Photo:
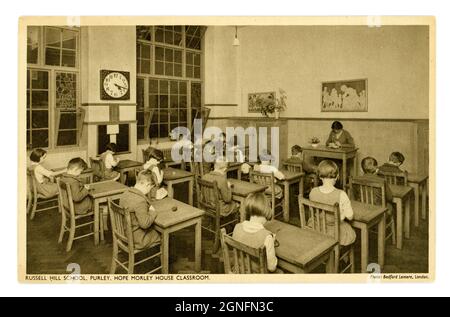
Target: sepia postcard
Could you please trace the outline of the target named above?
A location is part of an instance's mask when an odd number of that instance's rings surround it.
[[[18,113],[19,118],[18,223],[18,281],[25,283],[311,283],[346,282],[369,283],[405,282],[432,282],[435,278],[435,17],[354,16],[350,17],[86,17],[80,16],[19,18]]]

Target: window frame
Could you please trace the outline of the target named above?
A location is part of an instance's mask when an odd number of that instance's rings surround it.
[[[58,121],[57,115],[59,109],[56,108],[56,73],[74,73],[76,76],[76,105],[75,112],[78,112],[81,106],[81,76],[80,67],[81,63],[80,44],[81,29],[76,27],[54,26],[38,26],[39,28],[38,59],[36,64],[27,62],[27,70],[46,71],[48,72],[48,86],[49,96],[48,101],[49,105],[48,110],[48,129],[49,133],[48,138],[48,147],[43,148],[47,150],[61,150],[75,148],[79,148],[81,144],[81,137],[78,130],[82,128],[77,121],[76,126],[76,143],[67,145],[57,145],[57,139],[59,127],[56,126]],[[67,29],[72,31],[76,31],[76,48],[75,52],[76,56],[76,60],[75,67],[70,67],[51,65],[45,65],[45,32],[47,27],[62,29]],[[32,149],[36,147],[30,147],[27,142],[27,148]]]
[[[191,117],[192,108],[191,101],[191,83],[199,83],[201,87],[201,106],[204,107],[204,85],[203,81],[204,77],[204,37],[201,38],[200,50],[186,47],[186,30],[184,25],[182,25],[182,45],[179,46],[156,41],[156,29],[157,25],[151,25],[151,37],[151,41],[136,38],[136,43],[151,45],[151,57],[150,74],[144,73],[140,73],[137,66],[137,51],[136,54],[136,86],[138,79],[144,79],[144,139],[138,139],[138,132],[136,132],[136,136],[138,145],[143,144],[147,144],[152,140],[156,140],[156,143],[166,142],[171,141],[170,136],[166,137],[161,137],[149,138],[149,131],[151,122],[145,122],[145,112],[151,110],[149,103],[149,81],[152,80],[183,81],[187,83],[187,115],[186,119],[188,129],[191,129],[192,118]],[[182,77],[176,76],[160,75],[156,74],[156,47],[168,48],[181,51],[181,67]],[[186,77],[186,53],[189,52],[200,54],[200,78]],[[136,100],[137,98],[138,91],[136,88]],[[138,113],[138,109],[136,105],[136,114]],[[172,61],[173,65],[176,62]],[[139,112],[143,111],[140,108]]]

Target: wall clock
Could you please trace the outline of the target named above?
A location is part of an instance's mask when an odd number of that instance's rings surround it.
[[[130,74],[129,72],[109,70],[100,70],[100,100],[130,100]]]

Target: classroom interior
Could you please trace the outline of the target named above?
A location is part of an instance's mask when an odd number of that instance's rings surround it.
[[[110,274],[116,244],[108,199],[116,199],[135,182],[135,173],[146,161],[144,150],[150,146],[163,151],[168,167],[163,185],[167,189],[168,197],[152,203],[163,216],[157,216],[155,226],[161,235],[161,244],[143,252],[157,256],[134,267],[131,272],[139,274],[148,272],[155,266],[160,268],[153,274],[166,273],[250,273],[252,265],[233,261],[244,251],[231,252],[232,236],[216,240],[215,234],[201,228],[213,222],[199,203],[201,171],[194,164],[173,162],[169,152],[176,141],[171,139],[171,130],[179,126],[192,127],[194,119],[202,119],[203,128],[217,127],[225,132],[227,127],[279,128],[278,152],[281,170],[293,177],[276,183],[283,189],[283,200],[276,209],[282,214],[269,222],[277,233],[275,248],[279,269],[284,273],[339,273],[342,267],[334,257],[340,248],[336,237],[304,227],[301,221],[298,194],[304,191],[305,172],[283,164],[290,157],[292,145],[301,145],[304,155],[319,155],[310,140],[316,136],[324,148],[333,121],[339,120],[354,139],[355,147],[348,151],[337,149],[331,158],[340,160],[347,154],[348,165],[344,190],[348,192],[351,179],[362,174],[361,160],[368,156],[376,158],[380,165],[388,161],[391,152],[400,151],[406,159],[400,168],[408,173],[406,182],[398,186],[401,193],[394,200],[393,220],[396,240],[385,239],[387,212],[385,206],[359,208],[361,213],[378,213],[373,218],[348,220],[357,235],[351,249],[349,273],[368,273],[368,264],[377,263],[383,273],[427,273],[429,269],[429,211],[428,205],[429,147],[430,42],[428,26],[412,25],[383,26],[245,25],[172,26],[144,25],[72,27],[60,26],[27,26],[27,96],[26,112],[27,158],[36,147],[48,152],[44,165],[49,170],[62,170],[72,158],[81,157],[88,165],[93,188],[106,186],[93,165],[110,141],[117,144],[116,156],[125,164],[117,170],[122,175],[108,197],[90,192],[93,201],[93,223],[84,228],[94,234],[74,241],[67,252],[68,233],[59,239],[64,214],[58,197],[50,202],[39,197],[32,174],[27,180],[27,199],[20,212],[26,212],[26,273],[31,274],[67,274],[67,264],[79,263],[83,274]],[[364,79],[368,105],[365,111],[321,111],[322,82]],[[281,88],[287,95],[286,108],[277,118],[272,114],[265,116],[249,107],[249,94],[273,92],[279,97]],[[105,77],[114,72],[124,75],[128,91],[122,96],[106,96],[104,85]],[[232,190],[245,189],[251,179],[230,163],[228,179],[236,183]],[[124,254],[125,266],[117,265],[114,274],[128,273],[130,262]],[[237,210],[237,220],[225,228],[230,235],[235,224],[243,221],[242,210]],[[242,204],[246,197],[233,192],[233,199]],[[190,219],[177,219],[176,213],[190,214]],[[260,255],[253,254],[250,261],[254,263]],[[329,241],[326,247],[316,241]],[[266,268],[253,273],[268,273]]]

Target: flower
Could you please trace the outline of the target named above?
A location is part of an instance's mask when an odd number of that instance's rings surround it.
[[[312,137],[310,140],[311,145],[312,144],[316,144],[320,143],[320,139],[316,137]]]
[[[261,113],[266,116],[275,112],[276,111],[280,112],[285,110],[287,106],[286,103],[287,97],[286,93],[283,89],[279,88],[279,91],[280,97],[276,99],[274,95],[269,95],[269,96],[265,98],[260,95],[257,96],[255,102],[257,106],[261,108]]]

